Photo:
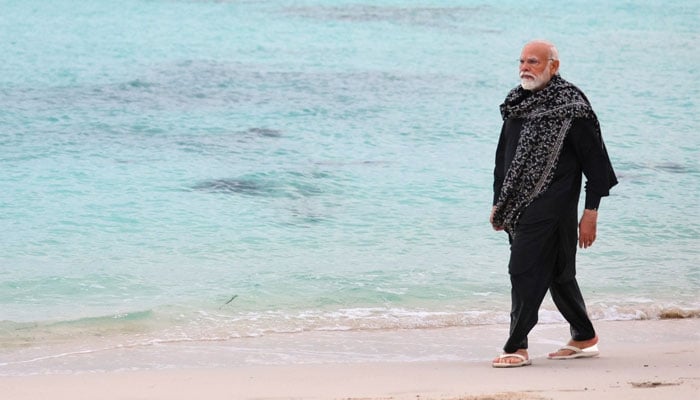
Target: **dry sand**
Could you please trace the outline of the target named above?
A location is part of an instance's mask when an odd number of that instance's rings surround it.
[[[540,338],[530,347],[533,365],[515,369],[495,369],[490,367],[490,354],[477,361],[396,362],[344,363],[340,362],[284,365],[247,365],[228,368],[212,368],[149,370],[121,372],[88,372],[67,374],[0,377],[0,398],[10,400],[47,399],[116,399],[169,399],[272,399],[417,400],[490,399],[494,400],[531,399],[604,399],[617,400],[672,399],[687,400],[700,398],[700,319],[610,322],[597,322],[596,326],[601,338],[601,356],[597,358],[560,361],[547,360],[544,356],[565,326],[539,328],[531,335]],[[388,331],[387,337],[402,340],[411,331]],[[459,336],[461,330],[455,329],[451,334]]]

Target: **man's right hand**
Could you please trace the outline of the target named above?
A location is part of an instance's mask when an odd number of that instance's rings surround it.
[[[494,215],[496,211],[496,206],[493,206],[492,209],[489,220],[492,226],[495,231],[502,231],[504,227],[500,226],[496,226],[494,223]]]

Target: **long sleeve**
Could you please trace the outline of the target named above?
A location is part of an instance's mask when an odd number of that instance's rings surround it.
[[[598,209],[601,198],[609,195],[609,189],[617,183],[613,170],[602,140],[597,132],[596,121],[588,119],[576,119],[573,124],[569,136],[586,179],[585,188],[585,209]]]
[[[505,175],[505,150],[506,146],[505,141],[505,122],[502,127],[496,152],[495,159],[494,175],[493,192],[493,205],[495,205],[498,199]]]

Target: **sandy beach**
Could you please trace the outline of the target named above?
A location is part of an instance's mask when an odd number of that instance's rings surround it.
[[[648,321],[596,322],[601,341],[601,356],[597,358],[561,361],[547,360],[545,356],[567,327],[561,323],[538,326],[531,336],[531,355],[534,365],[512,369],[493,369],[488,362],[498,347],[486,344],[500,339],[493,336],[504,332],[505,327],[454,328],[446,334],[442,329],[433,332],[437,342],[453,340],[463,345],[471,340],[476,345],[469,352],[474,358],[467,361],[369,362],[345,363],[341,361],[270,365],[240,365],[228,368],[173,368],[161,370],[124,370],[0,377],[0,390],[3,399],[21,400],[38,399],[254,399],[394,399],[398,400],[437,399],[571,399],[695,399],[700,393],[700,318]],[[386,331],[379,334],[387,343],[403,343],[415,340],[424,341],[426,337],[414,338],[414,331]],[[355,335],[355,345],[349,345],[347,334],[339,333],[345,347],[362,348],[361,333]],[[300,340],[313,340],[312,334]]]

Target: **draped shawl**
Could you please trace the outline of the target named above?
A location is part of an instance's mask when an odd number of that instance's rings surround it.
[[[510,91],[500,109],[503,120],[510,118],[518,118],[523,120],[519,141],[513,158],[505,175],[498,198],[494,218],[494,225],[501,226],[514,237],[515,228],[521,215],[528,205],[548,189],[553,179],[565,139],[575,118],[584,118],[593,120],[601,145],[603,141],[598,120],[582,90],[555,74],[544,89],[534,92],[528,91],[519,86]],[[610,165],[611,176],[615,179]],[[611,186],[615,184],[615,180],[610,182]]]

